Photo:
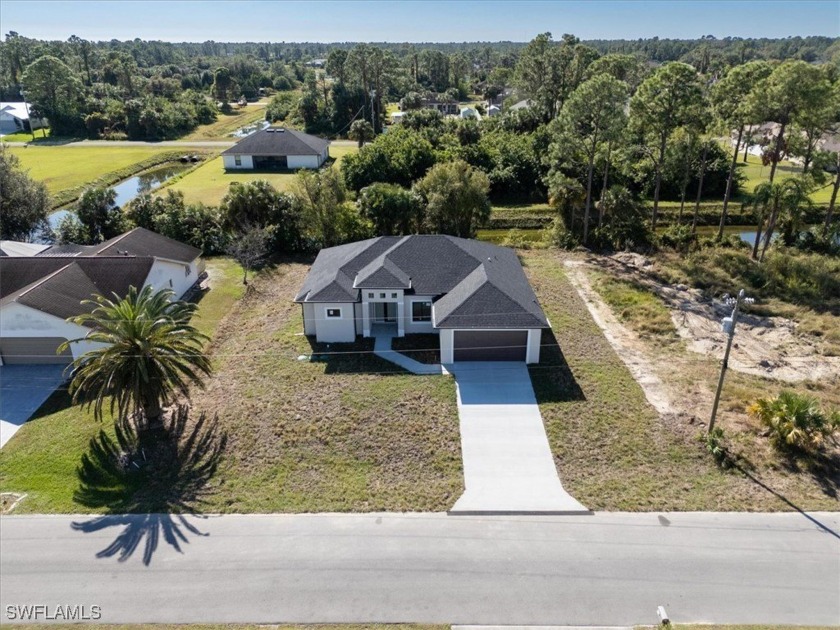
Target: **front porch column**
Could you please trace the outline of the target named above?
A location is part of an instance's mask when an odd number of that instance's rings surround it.
[[[363,337],[371,337],[370,307],[370,303],[362,302],[362,313],[363,333]]]
[[[403,337],[405,333],[404,328],[404,300],[399,300],[397,303],[397,337]]]

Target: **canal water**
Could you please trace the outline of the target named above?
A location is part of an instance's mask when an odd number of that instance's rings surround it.
[[[139,195],[156,189],[169,179],[191,167],[193,164],[169,163],[154,168],[132,177],[112,186],[116,193],[116,205],[121,207]],[[51,229],[56,229],[62,219],[73,211],[67,210],[59,210],[48,215]]]

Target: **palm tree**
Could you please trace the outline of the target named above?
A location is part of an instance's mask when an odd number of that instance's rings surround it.
[[[82,302],[93,307],[90,313],[73,317],[67,320],[92,329],[86,337],[66,342],[61,349],[82,341],[103,345],[78,357],[72,364],[73,378],[70,388],[74,403],[81,403],[87,408],[93,408],[95,418],[101,421],[105,402],[110,399],[110,413],[117,411],[119,419],[134,418],[139,431],[160,424],[164,406],[178,394],[187,395],[190,385],[203,386],[203,378],[211,373],[211,364],[203,352],[203,345],[210,339],[189,323],[197,305],[172,299],[175,293],[168,289],[156,291],[147,285],[139,292],[132,286],[125,298],[113,301],[102,296]]]
[[[813,453],[840,428],[840,414],[836,411],[826,413],[821,409],[815,398],[784,390],[774,398],[761,398],[750,406],[749,412],[769,429],[771,441],[777,448],[798,450],[808,453]]]
[[[803,208],[810,203],[808,196],[808,186],[805,181],[798,179],[787,179],[780,183],[764,182],[758,185],[754,191],[754,207],[761,208],[759,215],[755,241],[752,254],[753,259],[763,260],[772,238],[780,217],[789,217],[794,223],[801,215]],[[760,257],[758,256],[759,248],[761,244],[765,218],[767,218],[767,226],[764,234]],[[769,218],[765,216],[768,206],[771,210]]]

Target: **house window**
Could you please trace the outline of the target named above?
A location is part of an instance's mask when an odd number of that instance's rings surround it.
[[[372,299],[373,297],[374,299],[374,294],[373,292],[369,292],[368,295],[368,297]]]
[[[169,280],[169,285],[171,289],[173,286],[173,282],[171,278]]]
[[[386,293],[382,292],[384,293],[380,293],[380,298],[382,299],[386,298]]]
[[[185,277],[187,277],[190,275],[191,271],[191,268],[188,264],[185,268]]]
[[[412,303],[412,322],[427,322],[431,321],[431,301],[416,301]]]
[[[398,294],[394,292],[395,293],[391,293],[391,298],[392,298],[396,299],[398,295]]]
[[[329,318],[341,318],[341,309],[339,308],[329,308],[327,309],[326,310],[326,317]]]
[[[241,166],[242,164],[241,156],[237,155],[234,158],[234,162],[236,166]]]

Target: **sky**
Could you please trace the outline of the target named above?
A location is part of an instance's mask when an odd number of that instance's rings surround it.
[[[479,1],[443,0],[321,1],[138,0],[0,0],[0,31],[15,31],[30,38],[66,40],[71,34],[91,40],[134,39],[173,41],[242,41],[293,42],[386,41],[393,42],[528,41],[539,33],[549,31],[558,39],[563,33],[573,33],[582,39],[695,38],[706,35],[748,37],[784,37],[796,35],[840,36],[840,3],[836,0],[726,0],[704,1],[678,0],[600,0],[578,1],[483,0]]]

